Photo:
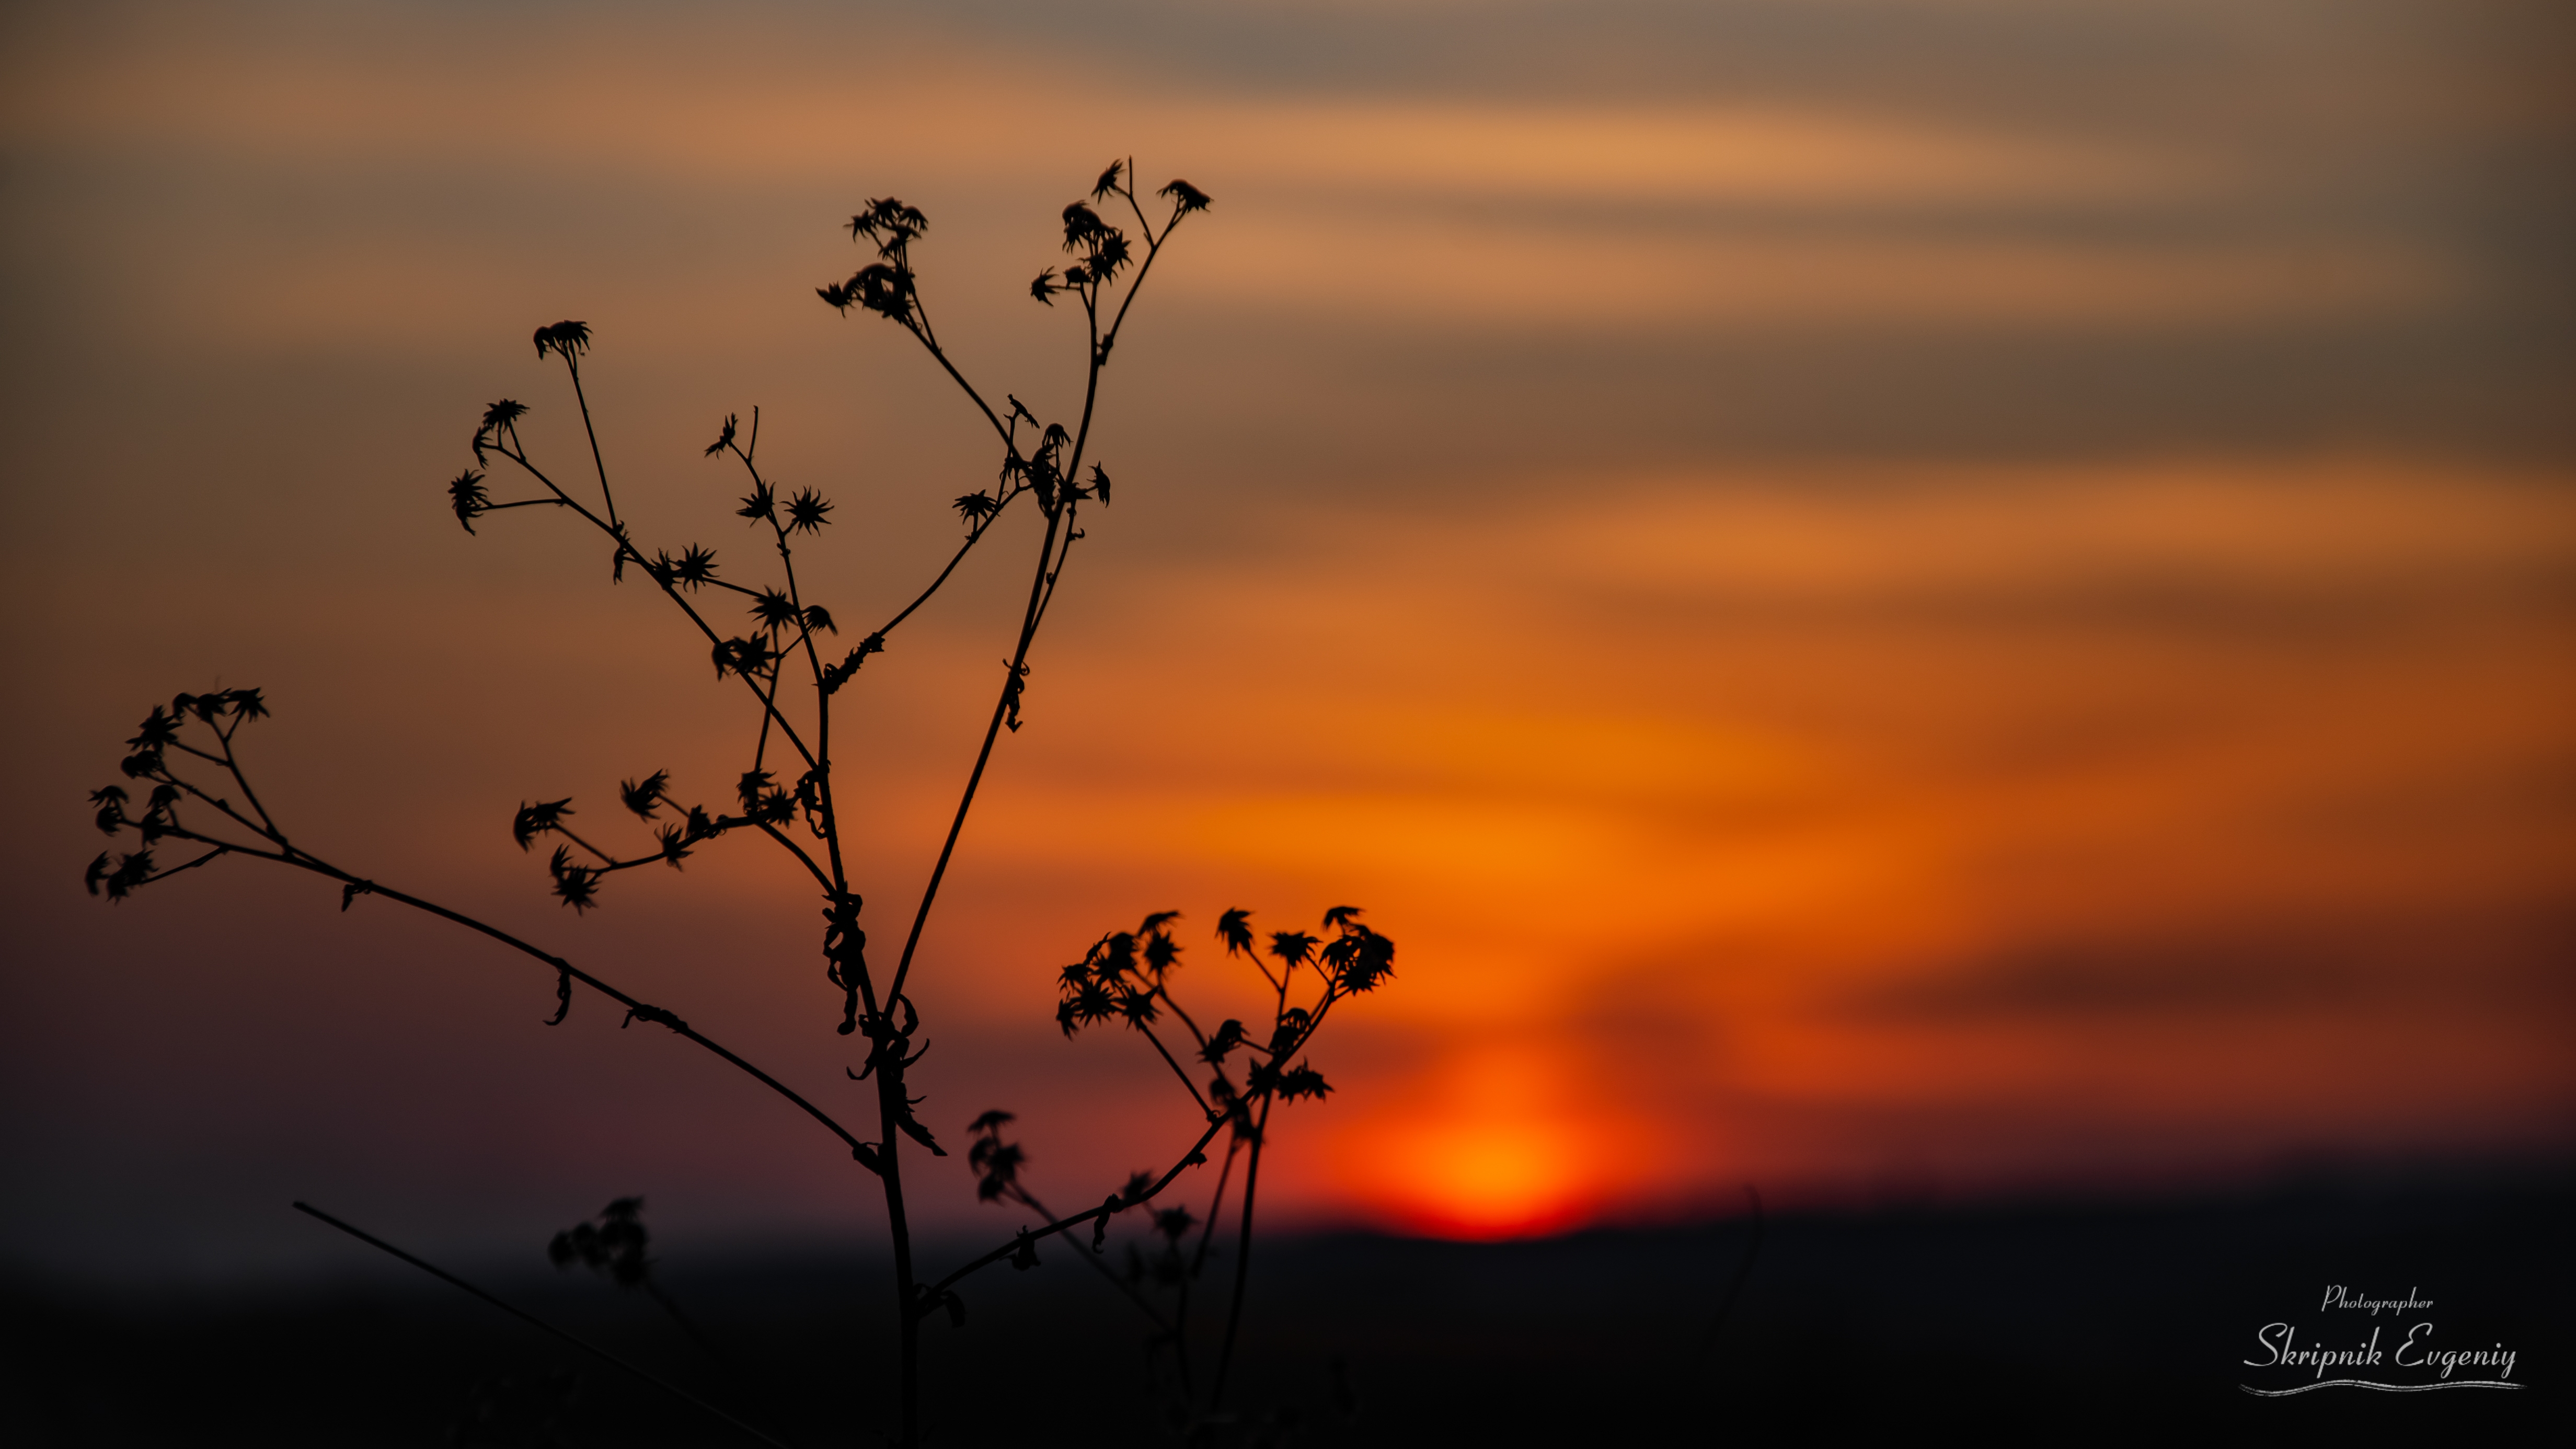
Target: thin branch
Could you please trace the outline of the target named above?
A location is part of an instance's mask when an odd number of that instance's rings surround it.
[[[926,923],[1002,727],[1018,699],[1026,672],[1026,659],[1034,637],[1037,607],[1064,516],[1061,511],[1049,516],[1048,529],[1041,548],[1038,571],[1032,582],[1031,597],[1014,655],[1007,665],[1009,672],[930,879],[925,888],[886,995],[889,1003],[900,997]]]
[[[1225,1333],[1221,1345],[1219,1361],[1209,1401],[1211,1414],[1220,1409],[1237,1341],[1247,1283],[1258,1175],[1272,1098],[1264,1096],[1260,1121],[1252,1131],[1242,1203],[1239,1245]]]
[[[1001,437],[1007,441],[1011,433],[981,395],[953,364],[929,330],[926,308],[916,287],[911,294],[913,310],[922,320],[917,326],[908,317],[896,319],[921,342],[934,358],[974,403]],[[911,270],[907,261],[904,269],[908,276]]]
[[[282,854],[257,851],[185,830],[170,830],[170,836],[228,848],[231,852],[287,865],[340,882],[358,894],[375,894],[463,926],[535,959],[558,971],[560,978],[577,981],[626,1007],[632,1018],[660,1024],[733,1065],[807,1113],[852,1149],[854,1159],[875,1173],[878,1149],[861,1141],[816,1106],[760,1068],[691,1027],[677,1015],[632,996],[592,974],[505,931],[422,898],[349,873],[291,845]]]
[[[622,528],[614,502],[580,377],[576,355],[569,347],[558,350],[566,363],[585,426],[610,523]],[[622,532],[612,529],[622,544],[624,540]]]
[[[1201,1272],[1210,1249],[1213,1235],[1221,1216],[1221,1210],[1234,1161],[1241,1148],[1242,1138],[1238,1135],[1231,1140],[1221,1169],[1198,1250],[1194,1256],[1190,1272],[1191,1278],[1195,1279]]]
[[[1198,1087],[1170,1052],[1148,1026],[1140,1022],[1136,1025],[1167,1063],[1204,1112],[1216,1115],[1215,1109],[1211,1107]]]
[[[1174,1327],[1133,1284],[1108,1267],[1095,1252],[1081,1251],[1079,1257],[1141,1312],[1161,1331],[1167,1334],[1174,1332]],[[1014,1198],[1046,1218],[1052,1218],[1054,1213],[1031,1193],[1014,1183],[1008,1190]]]
[[[166,879],[182,872],[202,866],[223,855],[238,852],[238,848],[230,845],[218,844],[205,854],[182,865],[159,871],[135,883],[137,887]]]
[[[260,818],[260,832],[273,840],[283,841],[283,836],[276,826],[273,818],[259,799],[256,791],[241,768],[227,733],[223,738],[224,750],[222,762],[227,771],[241,787],[245,799]]]
[[[1182,1172],[1192,1165],[1204,1165],[1204,1149],[1230,1118],[1212,1122],[1190,1150],[1157,1180],[1133,1198],[1122,1198],[1117,1208],[1105,1204],[1053,1221],[1033,1232],[1024,1230],[1010,1242],[979,1256],[933,1284],[924,1295],[925,1301],[936,1301],[946,1290],[976,1272],[1015,1254],[1023,1240],[1040,1240],[1152,1200]]]
[[[710,643],[722,645],[725,641],[681,592],[677,584],[662,576],[623,533],[621,526],[602,519],[567,493],[528,458],[523,447],[502,446],[496,439],[489,447],[522,468],[582,518],[614,541],[624,559],[631,560],[651,578]],[[740,676],[810,769],[816,758],[772,701],[762,695],[758,683],[745,674]],[[717,579],[718,584],[746,593],[757,592]]]
[[[1016,498],[1021,490],[1013,490],[993,513],[975,525],[948,564],[922,593],[871,636],[881,640],[931,598],[945,583],[958,565],[981,539],[1009,501]]]
[[[797,859],[829,896],[840,888],[831,875],[826,874],[806,852],[768,821],[754,820],[753,824],[768,835]]]
[[[1208,1038],[1195,1021],[1166,986],[1159,982],[1155,986],[1155,993],[1188,1028],[1203,1054],[1208,1046]]]
[[[1186,215],[1176,207],[1175,211],[1160,240],[1154,239],[1148,228],[1148,253],[1132,280],[1105,336],[1112,348],[1121,329],[1128,309],[1146,279],[1163,243],[1168,241]],[[1139,207],[1140,224],[1143,215]],[[1135,204],[1131,193],[1131,207]]]

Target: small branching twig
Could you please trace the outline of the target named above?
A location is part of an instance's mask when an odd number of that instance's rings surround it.
[[[643,1199],[626,1197],[612,1201],[598,1216],[553,1235],[548,1244],[548,1259],[560,1270],[579,1264],[607,1277],[620,1288],[641,1289],[704,1355],[737,1377],[740,1371],[653,1276],[654,1259],[650,1256],[650,1235],[642,1220]]]

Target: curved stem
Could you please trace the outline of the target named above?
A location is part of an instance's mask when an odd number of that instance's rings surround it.
[[[695,1029],[674,1014],[631,995],[565,960],[494,926],[419,897],[345,871],[288,844],[275,853],[251,849],[186,830],[170,830],[167,835],[223,848],[228,852],[291,866],[338,882],[358,894],[375,894],[469,929],[555,969],[561,978],[581,983],[629,1009],[630,1019],[639,1018],[664,1026],[744,1072],[813,1118],[852,1149],[854,1159],[873,1172],[878,1154],[871,1144],[863,1143],[822,1110],[760,1068]]]
[[[755,825],[798,860],[828,895],[837,892],[842,888],[832,875],[826,874],[807,852],[773,825],[765,821],[754,821]]]
[[[997,518],[1001,512],[999,508],[976,525],[948,564],[922,593],[874,633],[881,640],[914,613],[936,593],[988,530],[992,519]]]
[[[510,934],[439,905],[371,881],[363,881],[317,862],[311,869],[335,879],[364,887],[364,892],[380,895],[468,928],[542,961],[641,1016],[650,1011],[654,1020],[744,1072],[813,1118],[847,1145],[865,1166],[867,1146],[823,1111],[765,1071],[663,1010],[653,1007],[585,971]]]

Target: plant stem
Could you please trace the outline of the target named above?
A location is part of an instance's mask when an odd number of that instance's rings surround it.
[[[887,992],[888,1010],[901,995],[922,934],[984,774],[999,733],[1019,695],[1058,538],[1065,514],[1061,509],[1049,516],[1030,597],[1009,671],[951,825],[921,899]]]
[[[919,1445],[919,1330],[922,1305],[916,1302],[915,1282],[900,1164],[902,1132],[899,1124],[908,1107],[899,1069],[880,1064],[877,1073],[882,1145],[881,1172],[895,1272],[899,1333],[899,1436],[896,1442],[903,1449]]]
[[[560,354],[565,360],[585,427],[585,431],[594,459],[594,467],[602,488],[603,500],[612,529],[612,536],[623,542],[622,535],[616,535],[614,526],[620,522],[610,489],[601,452],[579,375],[577,356],[566,348]]]
[[[1247,1283],[1258,1173],[1272,1098],[1264,1098],[1260,1119],[1253,1130],[1243,1194],[1238,1254],[1226,1326],[1209,1403],[1209,1413],[1216,1413],[1221,1407],[1237,1339]]]

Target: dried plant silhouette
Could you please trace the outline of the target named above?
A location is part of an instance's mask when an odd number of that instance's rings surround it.
[[[966,396],[1002,454],[994,481],[954,498],[964,537],[911,602],[852,642],[798,576],[798,556],[832,525],[837,505],[810,488],[784,494],[758,462],[760,413],[727,416],[705,453],[738,467],[744,488],[736,513],[758,540],[759,570],[741,569],[706,544],[647,548],[616,501],[583,383],[592,329],[572,320],[535,330],[538,357],[560,361],[583,422],[590,476],[577,483],[541,464],[519,432],[529,407],[506,398],[485,408],[470,441],[475,464],[447,484],[449,507],[467,533],[512,509],[565,513],[605,544],[612,584],[636,575],[665,598],[754,717],[744,769],[722,791],[685,793],[665,769],[620,782],[619,806],[635,820],[610,831],[566,797],[520,804],[510,829],[521,851],[545,848],[550,891],[577,914],[601,907],[618,877],[745,837],[759,837],[820,896],[825,924],[818,944],[836,1033],[864,1043],[864,1058],[845,1074],[868,1099],[849,1122],[710,1037],[669,1006],[641,999],[560,953],[327,858],[293,835],[262,801],[241,748],[243,730],[270,712],[257,688],[179,694],[145,718],[121,767],[128,782],[93,793],[102,831],[140,836],[139,849],[101,854],[86,871],[88,889],[111,899],[226,858],[270,862],[338,883],[343,912],[367,896],[432,914],[541,963],[555,985],[549,1026],[566,1021],[581,986],[748,1074],[819,1126],[882,1188],[898,1332],[890,1410],[893,1443],[920,1443],[922,1323],[936,1316],[964,1322],[963,1282],[999,1262],[1031,1269],[1044,1239],[1061,1235],[1149,1317],[1182,1437],[1222,1436],[1242,1315],[1262,1155],[1275,1107],[1331,1090],[1304,1054],[1337,1003],[1375,987],[1391,973],[1395,946],[1345,906],[1326,913],[1321,936],[1276,931],[1258,950],[1245,911],[1224,912],[1216,930],[1230,957],[1249,959],[1273,987],[1273,1019],[1260,1028],[1230,1018],[1204,1030],[1170,990],[1180,951],[1168,910],[1101,939],[1060,975],[1059,1024],[1067,1035],[1114,1021],[1144,1037],[1180,1081],[1200,1125],[1164,1171],[1138,1173],[1079,1211],[1051,1211],[1022,1180],[1023,1150],[1001,1136],[1010,1114],[989,1111],[966,1126],[979,1197],[1036,1213],[1004,1243],[934,1278],[918,1263],[910,1223],[904,1149],[948,1155],[906,1082],[926,1040],[909,988],[921,943],[999,738],[1020,728],[1031,653],[1089,510],[1110,505],[1111,477],[1088,453],[1102,381],[1137,293],[1177,229],[1210,206],[1209,196],[1179,179],[1142,198],[1123,160],[1060,215],[1066,262],[1042,270],[1028,289],[1036,302],[1078,304],[1085,334],[1082,406],[1069,427],[974,385],[939,339],[911,261],[930,224],[922,211],[893,198],[870,200],[848,228],[874,259],[817,294],[836,310],[873,313],[907,332]],[[834,768],[834,718],[870,656],[931,600],[1015,509],[1039,515],[1025,601],[980,746],[890,967],[871,957]],[[550,1256],[647,1292],[712,1356],[723,1357],[653,1279],[639,1199],[623,1199],[552,1240]],[[1234,1214],[1231,1282],[1212,1372],[1198,1373],[1189,1356],[1192,1296],[1229,1203]],[[1148,1251],[1132,1247],[1122,1272],[1102,1260],[1111,1221],[1213,1165],[1205,1218],[1180,1205],[1151,1210]],[[444,1278],[466,1284],[325,1213],[312,1215]],[[769,1438],[734,1413],[664,1384],[749,1435]],[[174,842],[197,852],[172,865],[161,858]],[[1133,232],[1094,207],[1132,217]]]

